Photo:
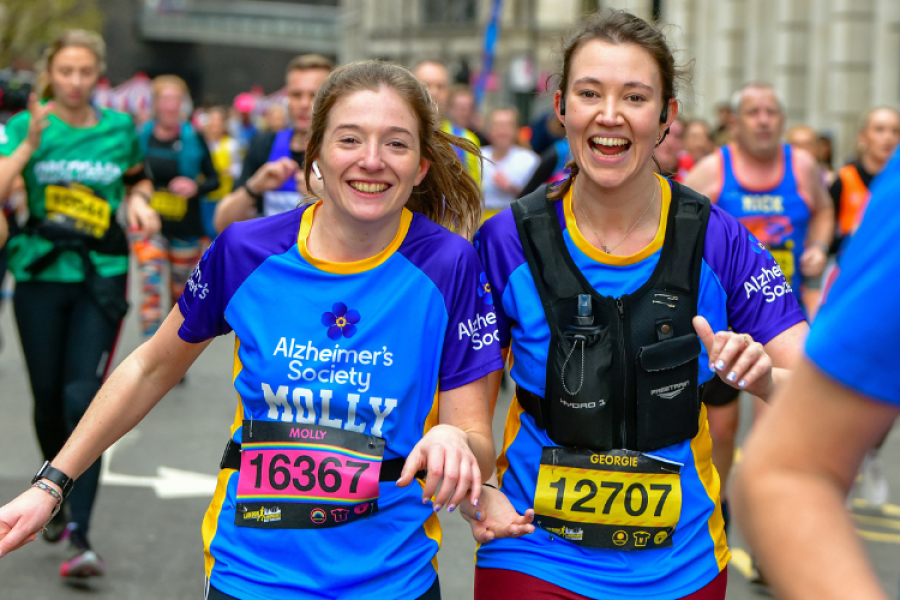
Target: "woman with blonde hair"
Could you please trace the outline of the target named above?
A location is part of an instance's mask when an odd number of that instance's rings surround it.
[[[129,265],[126,235],[115,214],[124,203],[129,226],[147,236],[159,231],[159,217],[148,207],[152,186],[143,171],[142,155],[130,116],[90,104],[92,92],[105,67],[105,45],[97,33],[71,29],[60,36],[45,52],[40,80],[44,88],[39,99],[33,95],[26,110],[7,122],[5,140],[0,146],[0,197],[6,197],[18,177],[23,177],[30,217],[23,230],[9,241],[9,268],[17,282],[14,300],[15,315],[35,402],[34,411],[35,428],[44,458],[49,461],[60,451],[103,382],[111,365],[119,329],[126,310],[126,273]],[[67,535],[71,545],[70,556],[60,567],[62,577],[84,577],[103,574],[103,563],[88,543],[89,521],[98,486],[100,467],[98,455],[82,465],[83,477],[69,498],[67,509],[46,524],[44,539],[57,542]],[[39,475],[55,477],[47,462]],[[36,476],[35,485],[47,486]]]
[[[184,106],[189,97],[187,85],[181,78],[173,75],[161,75],[152,80],[153,118],[143,126],[139,138],[145,157],[145,167],[154,187],[150,206],[160,215],[162,226],[160,233],[148,238],[137,236],[134,243],[141,280],[142,296],[140,318],[143,334],[148,338],[158,330],[168,309],[175,304],[202,252],[202,237],[205,233],[200,209],[206,195],[219,187],[219,178],[206,143],[202,136],[185,117]],[[164,289],[164,271],[170,272],[168,290]]]
[[[401,66],[363,60],[334,70],[321,87],[315,100],[304,177],[322,182],[321,201],[270,217],[235,223],[222,233],[204,255],[179,302],[156,335],[121,364],[52,466],[74,478],[102,451],[139,422],[185,372],[215,336],[235,331],[234,386],[239,398],[214,496],[203,523],[207,598],[334,598],[415,600],[440,598],[436,561],[440,538],[439,509],[455,510],[464,499],[477,506],[483,476],[492,472],[493,448],[487,401],[487,375],[501,368],[493,310],[477,255],[468,241],[446,229],[472,230],[480,219],[480,190],[455,153],[456,146],[475,153],[474,145],[443,132],[425,87]],[[40,529],[58,503],[45,492],[30,489],[0,511],[0,554],[13,550]]]

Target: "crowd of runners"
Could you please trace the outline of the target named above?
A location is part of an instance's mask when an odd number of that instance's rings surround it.
[[[517,108],[501,104],[480,115],[473,93],[436,58],[405,66],[371,60],[338,65],[320,54],[297,56],[285,66],[285,106],[254,123],[243,94],[233,104],[183,113],[191,90],[174,74],[153,79],[153,111],[144,122],[90,102],[106,60],[105,42],[94,32],[68,30],[46,49],[28,105],[6,122],[0,146],[0,270],[15,281],[12,305],[33,394],[35,435],[45,460],[28,489],[0,509],[0,558],[38,538],[68,545],[60,576],[81,579],[103,575],[107,568],[89,537],[103,451],[135,426],[175,386],[214,338],[233,333],[237,408],[202,531],[207,599],[438,598],[439,511],[460,512],[476,539],[475,599],[628,598],[722,600],[726,595],[731,505],[758,559],[758,575],[790,598],[881,597],[846,515],[845,499],[859,467],[870,504],[888,500],[877,453],[900,406],[890,349],[900,327],[891,310],[900,276],[892,243],[900,229],[891,198],[900,191],[900,112],[876,106],[859,116],[857,154],[845,165],[832,165],[828,140],[809,127],[786,128],[785,107],[773,85],[759,80],[736,89],[716,125],[682,116],[679,100],[688,77],[657,27],[627,12],[607,10],[582,18],[562,48],[558,76],[550,81],[554,109],[525,125]],[[138,310],[145,341],[112,369],[126,304],[130,261],[138,272]],[[772,416],[757,428],[728,497],[742,391]],[[507,368],[515,393],[507,416],[493,414]],[[799,555],[842,567],[825,576],[795,563]],[[495,449],[490,423],[505,418],[503,443]]]

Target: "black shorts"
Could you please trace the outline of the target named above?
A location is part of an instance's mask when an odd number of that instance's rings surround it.
[[[712,379],[700,387],[700,395],[701,401],[709,406],[719,407],[727,405],[737,400],[741,391],[728,385],[724,382],[715,374]]]

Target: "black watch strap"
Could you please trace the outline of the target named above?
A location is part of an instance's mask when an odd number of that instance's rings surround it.
[[[73,486],[74,480],[58,469],[51,466],[49,460],[45,462],[33,478],[32,484],[42,479],[45,479],[61,487],[63,500],[67,497]]]

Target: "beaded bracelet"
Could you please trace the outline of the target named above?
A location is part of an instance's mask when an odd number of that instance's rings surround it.
[[[56,499],[58,503],[62,503],[62,496],[56,489],[42,481],[36,481],[32,486],[32,487],[40,489],[46,492]]]

